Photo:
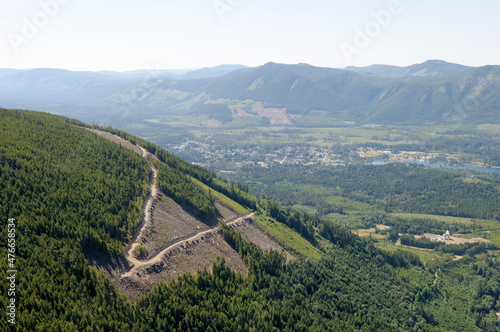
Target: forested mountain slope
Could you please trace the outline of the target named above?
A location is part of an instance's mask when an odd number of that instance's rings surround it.
[[[445,271],[440,280],[459,271],[466,280],[464,287],[479,287],[476,293],[457,302],[458,296],[432,280],[435,271],[424,266],[418,256],[408,251],[384,251],[346,229],[293,210],[284,208],[266,198],[256,198],[247,193],[245,186],[229,184],[215,177],[212,172],[186,163],[152,144],[123,133],[104,128],[149,151],[158,161],[147,160],[139,154],[80,127],[85,125],[76,121],[42,113],[0,109],[0,212],[3,219],[0,234],[0,253],[7,258],[7,218],[15,218],[16,228],[15,265],[18,271],[16,282],[16,324],[8,324],[5,314],[0,323],[2,330],[33,331],[210,331],[256,330],[277,331],[431,330],[496,330],[492,311],[498,298],[498,262],[492,258],[479,262],[468,256]],[[125,248],[137,230],[150,181],[152,161],[167,167],[164,176],[166,188],[176,188],[168,196],[179,204],[189,207],[199,216],[210,216],[219,209],[203,196],[214,195],[237,211],[236,202],[247,211],[255,211],[256,223],[286,230],[294,240],[282,238],[284,246],[295,241],[313,246],[320,254],[313,259],[304,254],[287,263],[284,253],[263,250],[222,221],[218,227],[220,236],[241,258],[248,270],[248,275],[243,275],[229,268],[223,259],[216,260],[212,267],[156,284],[150,292],[145,292],[135,301],[128,300],[108,278],[88,262],[101,257],[123,258]],[[1,282],[0,301],[5,304],[10,297],[7,282]],[[8,268],[6,258],[0,261],[0,279],[6,280]],[[433,306],[441,306],[447,315],[433,315]],[[183,193],[187,183],[194,183],[193,192]]]

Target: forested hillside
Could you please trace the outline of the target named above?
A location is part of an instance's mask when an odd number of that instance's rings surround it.
[[[146,161],[134,153],[102,139],[83,129],[76,128],[66,123],[64,118],[33,112],[2,110],[0,114],[1,137],[0,174],[2,228],[0,238],[2,257],[7,257],[7,218],[16,218],[16,264],[18,272],[16,297],[18,305],[16,330],[21,331],[75,331],[79,328],[97,326],[115,329],[131,326],[132,316],[128,304],[108,280],[91,268],[85,258],[85,253],[96,255],[120,254],[138,224],[143,200],[147,188],[149,169]],[[1,278],[6,281],[7,259],[1,259]],[[6,283],[2,283],[2,304],[7,301]],[[3,331],[7,329],[5,314],[1,322]]]
[[[497,330],[494,309],[500,309],[498,256],[493,252],[476,252],[457,262],[447,258],[432,262],[423,260],[413,252],[402,250],[385,250],[337,225],[289,208],[285,208],[265,197],[258,199],[248,193],[246,186],[224,182],[206,169],[188,164],[156,146],[122,132],[107,129],[146,149],[158,158],[160,187],[172,198],[198,211],[201,216],[210,216],[212,212],[211,190],[238,202],[271,225],[284,225],[300,239],[299,233],[321,253],[315,259],[302,254],[288,263],[284,254],[276,251],[262,251],[260,247],[223,223],[219,226],[223,238],[241,257],[249,270],[246,276],[231,270],[221,258],[212,267],[157,285],[134,301],[127,299],[107,277],[88,262],[97,257],[122,257],[139,223],[150,177],[150,162],[138,154],[94,134],[77,121],[42,113],[0,109],[0,211],[3,226],[0,232],[0,279],[0,301],[5,305],[8,300],[7,266],[8,238],[7,218],[16,218],[16,325],[8,324],[5,313],[0,323],[1,330],[24,331],[354,331],[392,330],[451,331]],[[199,189],[196,180],[209,187],[209,191]],[[441,268],[439,278],[434,280],[436,268]],[[466,281],[456,286],[456,277]]]

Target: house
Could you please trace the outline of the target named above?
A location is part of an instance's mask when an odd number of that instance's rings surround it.
[[[444,235],[443,234],[444,240],[450,240],[450,236],[451,236],[450,232],[449,233],[448,229]]]
[[[425,235],[425,238],[429,239],[431,241],[438,241],[438,236],[434,235],[430,234],[432,235]]]

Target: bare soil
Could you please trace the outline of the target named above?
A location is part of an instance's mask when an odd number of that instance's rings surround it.
[[[123,274],[122,277],[128,277],[132,276],[140,271],[158,263],[167,255],[178,248],[184,248],[189,245],[198,243],[200,239],[202,240],[211,234],[218,232],[218,228],[214,227],[204,231],[197,231],[195,234],[189,235],[183,238],[178,238],[170,243],[166,244],[162,250],[146,261],[140,261],[131,254],[139,242],[132,243],[132,248],[127,252],[126,257],[129,263],[132,267],[129,271]],[[248,215],[227,223],[228,226],[232,226],[240,223],[244,223],[248,222],[254,218],[253,213]]]
[[[128,277],[114,276],[112,279],[119,289],[123,293],[129,298],[134,299],[141,295],[145,291],[149,291],[156,283],[174,279],[181,275],[188,273],[195,274],[199,268],[201,270],[206,269],[210,271],[213,263],[216,261],[217,257],[223,257],[227,265],[233,270],[246,275],[248,270],[238,253],[231,248],[223,239],[221,235],[218,231],[214,231],[201,238],[184,245],[175,248],[167,253],[159,262],[147,267]]]
[[[271,237],[259,228],[253,223],[237,223],[232,228],[243,236],[248,238],[252,242],[258,245],[263,251],[270,250],[276,250],[281,252],[284,251],[287,257],[287,262],[293,259],[295,257],[292,255],[281,246],[271,239]]]
[[[492,242],[492,241],[485,239],[481,237],[470,238],[465,238],[454,236],[450,236],[450,240],[442,240],[443,243],[448,244],[457,244],[474,243],[481,242],[488,243]],[[425,236],[419,235],[415,235],[415,238],[421,238]]]
[[[270,123],[273,124],[291,124],[291,121],[287,115],[286,110],[286,108],[267,108],[259,106],[254,106],[253,108],[252,106],[252,111],[257,113],[260,117],[265,117],[269,118]]]
[[[190,213],[189,209],[178,204],[172,199],[162,194],[160,194],[154,204],[151,225],[146,227],[142,241],[149,253],[149,258],[157,253],[166,244],[176,239],[187,236],[201,230],[206,230],[213,226],[205,223],[201,220],[195,217]]]
[[[480,242],[489,243],[493,241],[491,241],[480,237],[470,238],[470,239],[453,236],[450,236],[450,240],[445,240],[444,242],[447,244],[456,244],[473,243]]]
[[[149,259],[165,248],[173,241],[195,235],[200,232],[210,229],[216,228],[220,220],[227,222],[234,220],[240,216],[228,208],[220,202],[216,202],[216,208],[219,214],[215,217],[206,219],[199,218],[191,208],[178,204],[172,199],[160,193],[154,203],[152,210],[152,219],[150,224],[146,225],[142,236],[141,241],[148,251],[148,259]]]

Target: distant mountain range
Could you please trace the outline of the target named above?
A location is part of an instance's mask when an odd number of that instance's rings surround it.
[[[411,65],[412,66],[403,67],[387,65],[373,65],[366,67],[355,67],[351,66],[344,69],[354,71],[370,75],[393,78],[413,79],[414,78],[428,77],[430,76],[435,77],[451,75],[473,67],[469,67],[439,60],[430,60],[423,63]]]
[[[250,68],[239,65],[225,65],[182,73],[137,71],[124,73],[108,72],[76,72],[54,69],[42,69],[22,70],[0,69],[0,106],[37,109],[72,116],[86,121],[99,123],[104,117],[113,123],[119,121],[134,122],[171,116],[186,116],[212,119],[210,125],[230,123],[236,118],[240,120],[260,118],[262,123],[304,126],[328,126],[348,121],[363,123],[425,125],[463,121],[471,123],[500,123],[500,66],[469,67],[437,60],[431,60],[420,64],[404,67],[377,65],[362,68],[350,67],[343,69],[320,68],[305,64],[291,65],[268,63],[260,67]]]

